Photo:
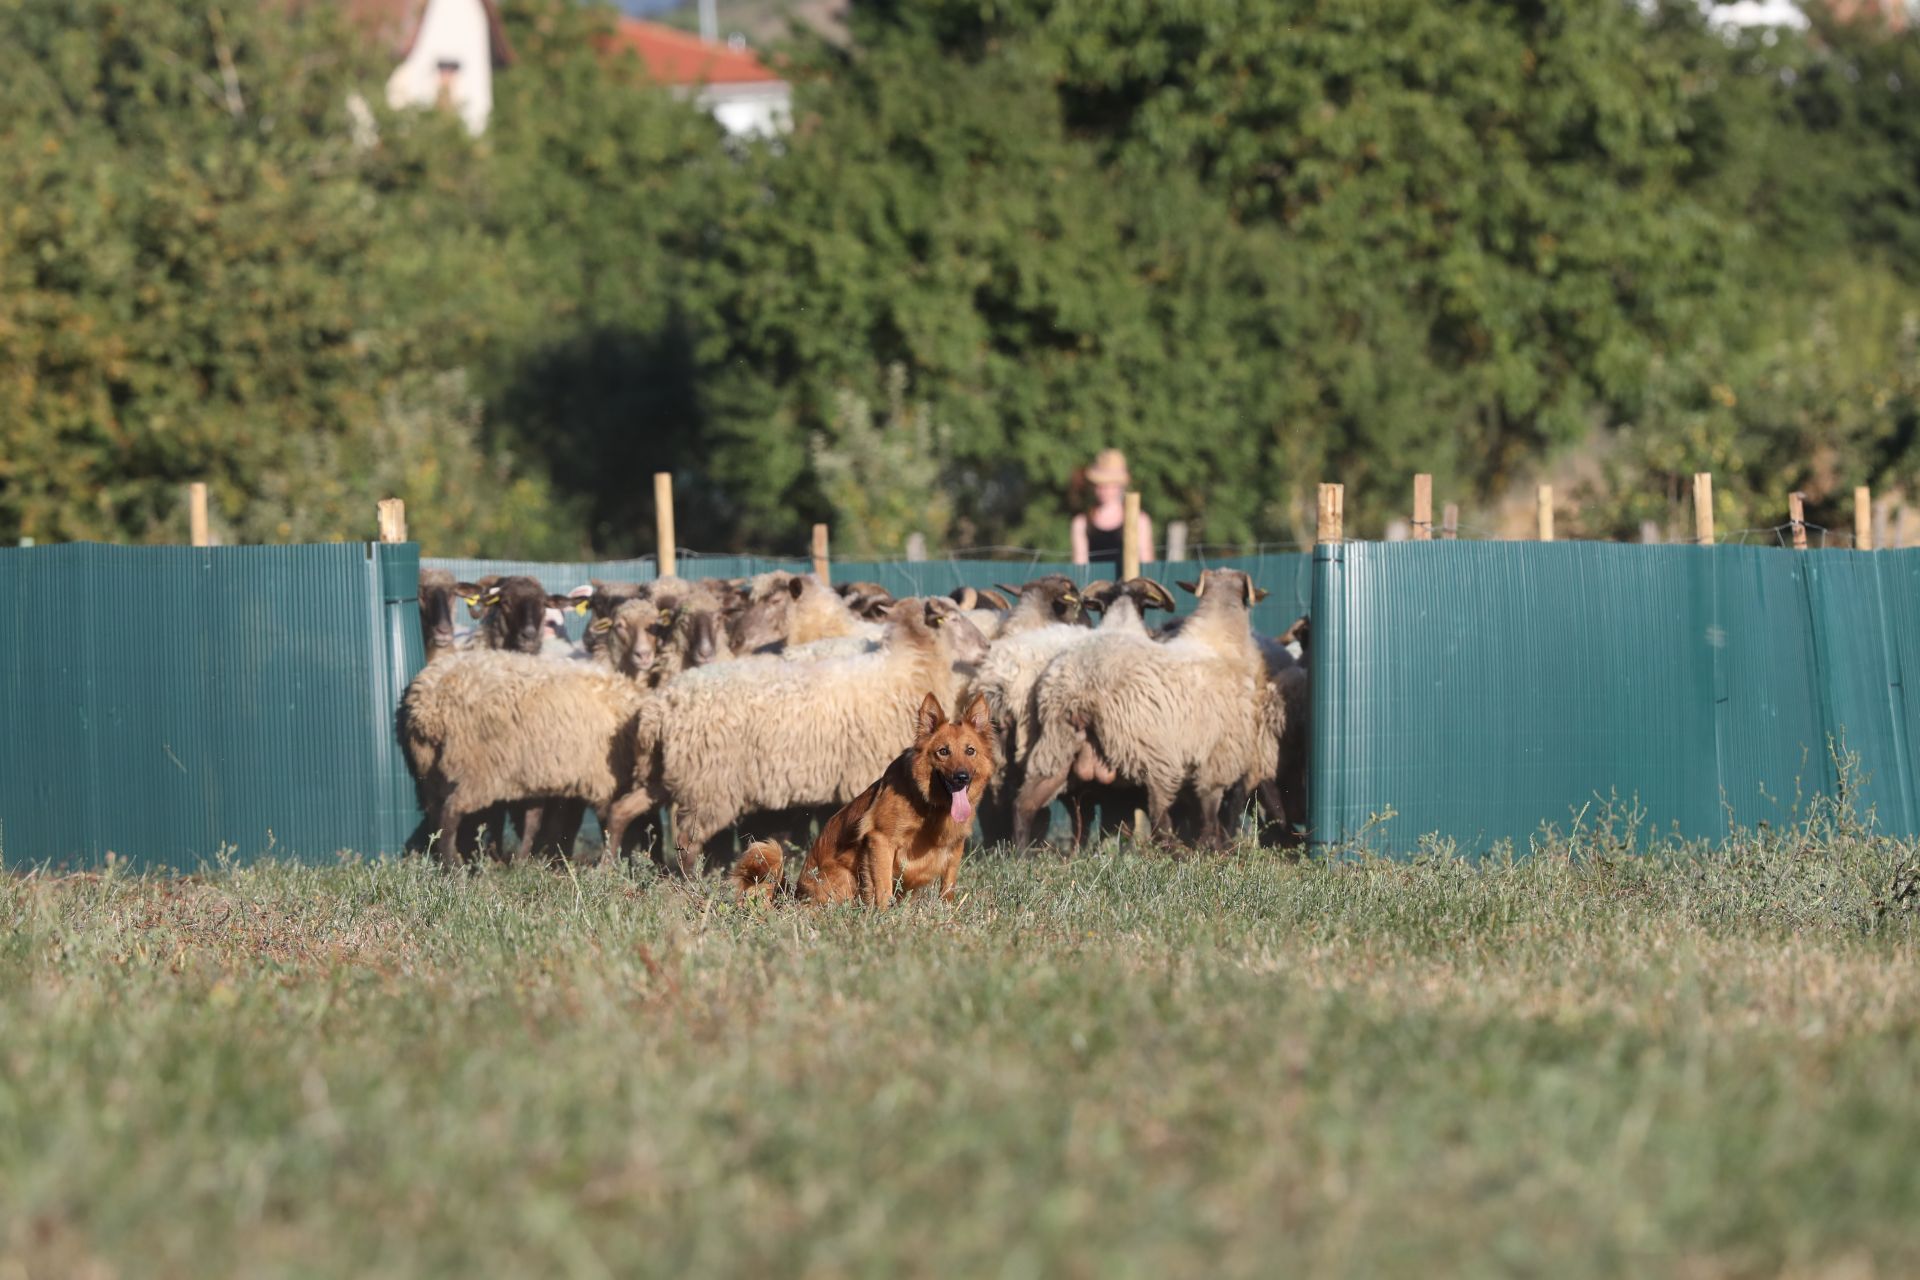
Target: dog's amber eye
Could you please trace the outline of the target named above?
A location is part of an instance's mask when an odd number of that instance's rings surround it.
[[[972,756],[976,754],[975,750],[972,746],[965,747],[965,755]]]
[[[946,757],[950,755],[950,749],[946,746],[941,746],[938,750],[936,754],[941,757]]]

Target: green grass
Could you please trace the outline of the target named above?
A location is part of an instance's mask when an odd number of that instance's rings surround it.
[[[984,856],[963,871],[964,902],[891,911],[750,909],[650,874],[499,872],[452,879],[416,862],[222,870],[194,879],[0,877],[0,1275],[1262,1275],[1913,1274],[1920,1264],[1920,921],[1889,889],[1913,848],[1846,833],[1759,837],[1718,855],[1613,856],[1600,847],[1480,868],[1444,858],[1293,865],[1267,853],[1181,861],[1114,848],[1071,862]]]

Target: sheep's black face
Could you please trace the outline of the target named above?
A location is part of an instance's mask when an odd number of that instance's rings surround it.
[[[692,614],[687,621],[690,633],[689,642],[689,665],[699,666],[711,663],[720,655],[723,624],[721,616],[709,609]]]
[[[446,574],[422,573],[420,580],[418,595],[421,613],[423,639],[428,660],[451,648],[454,641],[453,603],[461,587]]]
[[[510,577],[501,580],[485,599],[487,606],[485,629],[489,647],[512,650],[537,655],[541,649],[543,628],[549,604],[546,590],[530,577]]]

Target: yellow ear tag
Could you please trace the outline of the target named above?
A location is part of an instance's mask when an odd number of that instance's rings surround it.
[[[476,595],[463,597],[464,601],[470,606],[477,606],[480,602],[480,597]]]
[[[574,609],[577,614],[584,615],[588,613],[589,609],[589,603],[587,599],[582,599],[575,604]]]

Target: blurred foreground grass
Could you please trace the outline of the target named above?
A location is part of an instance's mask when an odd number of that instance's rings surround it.
[[[1920,1267],[1920,921],[1894,887],[1913,848],[1852,833],[1755,836],[1723,852],[1617,857],[1598,846],[1480,867],[1445,858],[1292,864],[1265,853],[1178,861],[1113,846],[1073,862],[980,856],[963,871],[964,902],[887,912],[742,909],[710,886],[656,880],[651,873],[497,871],[459,880],[418,863],[264,866],[185,879],[0,877],[0,1275],[951,1275],[1914,1274]]]

